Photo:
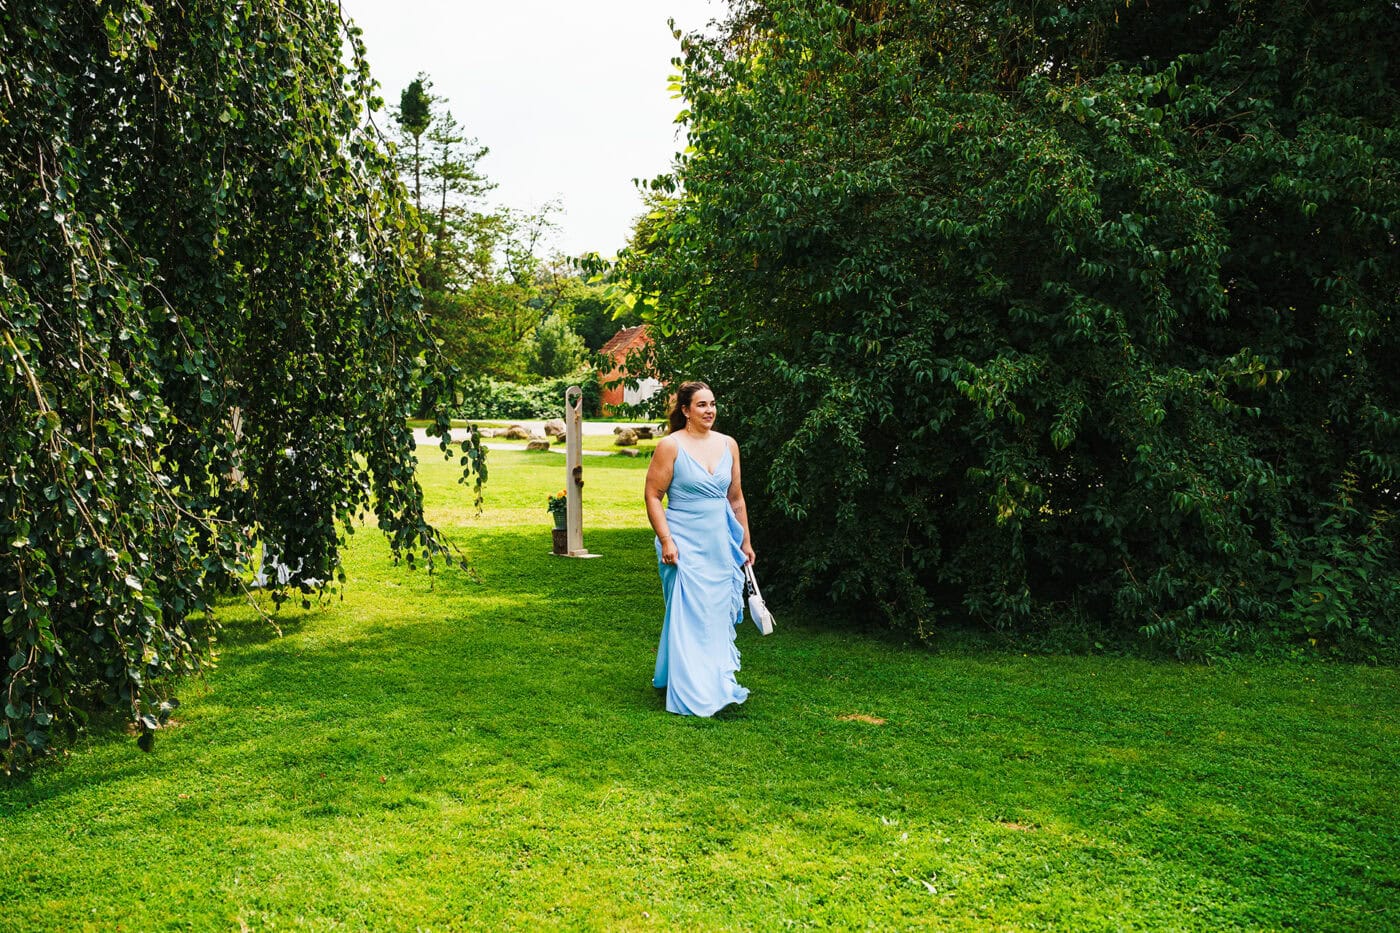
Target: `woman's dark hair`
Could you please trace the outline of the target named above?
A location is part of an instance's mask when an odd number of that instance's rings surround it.
[[[701,390],[710,390],[709,386],[703,381],[690,381],[681,384],[677,392],[675,404],[669,416],[670,433],[674,433],[683,430],[686,426],[687,421],[684,409],[689,406],[695,393]]]

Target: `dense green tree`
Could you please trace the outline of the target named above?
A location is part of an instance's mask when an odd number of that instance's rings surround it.
[[[407,145],[399,161],[411,174],[414,205],[421,219],[423,213],[422,182],[424,161],[422,138],[432,121],[431,109],[433,98],[429,91],[431,83],[422,73],[401,92],[399,108],[394,118]],[[415,240],[421,264],[424,254],[424,240],[423,231],[420,226],[415,232]]]
[[[465,134],[443,99],[430,93],[431,81],[422,73],[401,92],[400,105],[394,116],[397,130],[396,160],[402,179],[413,195],[418,270],[425,292],[425,305],[430,319],[451,311],[438,307],[490,275],[504,229],[503,216],[486,209],[482,199],[495,187],[484,175],[478,166],[489,150]]]
[[[536,326],[531,338],[527,368],[531,375],[546,378],[554,378],[566,376],[579,370],[585,363],[587,349],[581,337],[573,330],[565,313],[557,311],[548,316]]]
[[[579,278],[571,278],[568,295],[571,325],[583,340],[589,351],[597,351],[622,328],[644,323],[634,303],[629,305],[619,300],[615,289],[610,288],[608,283],[592,283]]]
[[[1400,11],[1383,1],[1153,4],[1106,0],[1067,4],[767,0],[740,4],[722,36],[685,38],[681,63],[691,143],[672,174],[653,182],[660,200],[618,265],[651,308],[663,376],[711,378],[746,449],[751,508],[777,582],[882,610],[895,622],[924,632],[962,614],[1020,630],[1073,618],[1095,632],[1145,632],[1188,652],[1269,639],[1371,650],[1395,639],[1400,608],[1396,513],[1400,457],[1397,297],[1400,293],[1400,143],[1396,123]]]
[[[0,485],[0,654],[4,659],[0,743],[7,765],[48,744],[55,726],[73,726],[94,706],[116,704],[153,731],[168,713],[164,692],[171,677],[200,667],[214,623],[208,611],[221,588],[244,577],[256,540],[285,564],[285,588],[309,596],[339,577],[342,538],[371,503],[395,553],[410,561],[443,553],[446,544],[425,521],[405,412],[428,386],[442,429],[454,394],[453,374],[436,364],[403,234],[414,224],[392,161],[367,119],[378,106],[360,42],[329,0],[0,3],[0,457],[8,474]],[[481,449],[473,437],[462,459],[481,476]]]
[[[485,205],[484,198],[494,187],[477,166],[489,150],[465,134],[442,99],[429,93],[430,81],[422,74],[402,92],[399,114],[398,163],[402,180],[415,194],[416,233],[423,237],[417,264],[429,326],[445,356],[475,379],[521,380],[535,374],[540,361],[536,328],[557,310],[562,311],[561,321],[568,322],[567,302],[561,306],[562,282],[558,268],[543,255],[556,205],[548,204],[534,212]],[[565,334],[552,332],[544,338],[551,368],[558,364],[558,352],[574,345]]]
[[[413,213],[416,217],[417,269],[423,291],[424,313],[445,357],[472,377],[517,378],[525,374],[528,332],[539,319],[539,312],[523,306],[519,290],[501,268],[515,217],[508,212],[487,206],[483,199],[494,187],[478,166],[489,150],[467,135],[453,116],[445,100],[430,93],[431,81],[422,74],[402,92],[398,114],[397,160],[402,180],[415,194]],[[433,402],[426,393],[419,413],[426,414]]]
[[[482,198],[496,186],[487,180],[477,166],[489,150],[465,135],[449,110],[443,108],[428,132],[432,158],[426,169],[433,200],[420,216],[431,232],[431,249],[422,266],[430,319],[438,313],[437,305],[491,276],[494,250],[500,241],[504,223],[499,213],[482,209]]]
[[[398,127],[398,161],[401,177],[414,194],[415,212],[421,222],[416,233],[425,312],[446,356],[474,377],[511,381],[564,375],[580,368],[587,346],[575,332],[575,301],[584,300],[584,319],[591,332],[608,327],[601,320],[612,304],[601,296],[602,289],[580,281],[560,262],[544,255],[557,206],[549,203],[535,212],[485,206],[484,197],[493,187],[477,166],[488,150],[464,134],[443,99],[430,93],[431,81],[421,73],[402,93],[396,119]],[[615,325],[597,344],[615,332]]]
[[[563,307],[559,264],[547,260],[544,247],[554,226],[551,216],[556,205],[548,204],[535,211],[501,208],[492,252],[493,262],[488,274],[459,294],[458,314],[450,321],[439,318],[439,326],[463,343],[448,343],[455,353],[476,353],[479,364],[471,367],[472,373],[512,381],[527,380],[536,328],[557,309]]]

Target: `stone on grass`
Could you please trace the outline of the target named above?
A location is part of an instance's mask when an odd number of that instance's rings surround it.
[[[517,424],[512,424],[505,432],[503,436],[507,439],[514,440],[528,440],[530,437],[530,433],[523,425]]]
[[[635,448],[625,448],[616,452],[619,455],[629,457],[637,457],[641,455],[641,451]]]
[[[555,437],[561,437],[565,435],[566,431],[566,427],[563,419],[552,419],[544,423],[543,428],[544,435]]]
[[[526,447],[526,451],[548,451],[552,448],[548,440],[542,439],[531,439]]]
[[[634,429],[634,432],[639,440],[651,440],[654,436],[652,428],[649,426],[641,426]]]
[[[616,437],[614,442],[616,446],[623,447],[628,447],[635,446],[637,442],[637,437],[636,432],[628,428],[624,428],[617,432]]]

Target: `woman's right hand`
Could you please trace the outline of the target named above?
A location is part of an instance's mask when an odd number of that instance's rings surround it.
[[[661,558],[663,563],[673,565],[677,563],[678,555],[678,550],[672,538],[669,536],[661,541]]]

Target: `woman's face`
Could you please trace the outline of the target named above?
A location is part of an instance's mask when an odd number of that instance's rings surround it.
[[[692,396],[689,405],[685,406],[685,414],[689,423],[698,427],[711,428],[715,422],[717,407],[713,393],[708,389],[699,389]]]

